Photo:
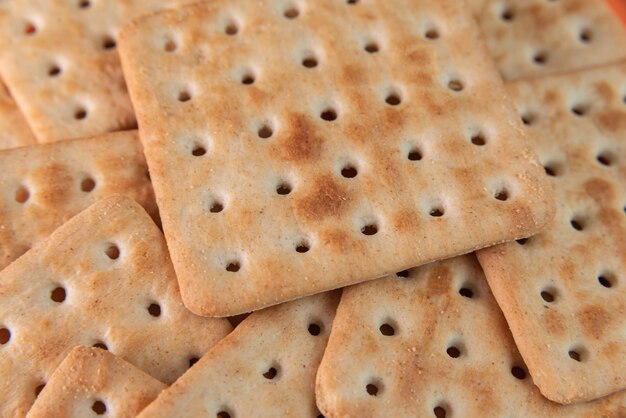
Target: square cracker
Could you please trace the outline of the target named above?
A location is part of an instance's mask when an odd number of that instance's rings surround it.
[[[480,251],[478,255],[492,290],[506,317],[520,351],[542,393],[554,401],[566,403],[595,399],[626,387],[626,240],[626,63],[589,71],[509,84],[509,91],[527,125],[532,144],[556,189],[557,210],[556,221],[550,228],[531,238]]]
[[[520,139],[521,125],[488,58],[472,16],[454,0],[344,2],[331,0],[313,2],[220,0],[200,3],[140,18],[124,28],[120,38],[120,54],[137,115],[164,227],[186,306],[198,314],[214,316],[231,315],[381,276],[394,271],[536,232],[552,218],[551,203],[543,188],[543,172]]]
[[[147,168],[136,130],[103,135],[87,139],[64,141],[60,143],[36,145],[10,150],[0,151],[0,254],[0,270],[25,252],[34,244],[47,236],[69,219],[99,199],[114,194],[127,195],[139,202],[156,219],[158,215],[151,184],[147,176]]]
[[[199,357],[232,329],[227,320],[197,317],[185,309],[180,298],[176,279],[161,232],[142,208],[128,197],[113,196],[99,201],[73,218],[0,273],[0,376],[0,416],[22,417],[31,406],[38,392],[71,349],[77,345],[104,347],[157,379],[169,384],[189,368],[190,362]]]
[[[0,2],[0,72],[40,143],[94,135],[136,127],[136,123],[119,62],[119,57],[115,49],[118,30],[123,23],[141,14],[183,2],[179,0],[13,0]]]
[[[593,402],[565,406],[546,400],[535,386],[517,350],[505,320],[487,285],[480,267],[473,256],[463,256],[402,272],[398,275],[345,289],[337,311],[328,345],[318,371],[316,389],[318,406],[325,417],[558,417],[622,417],[626,412],[626,391]]]
[[[565,1],[531,0],[486,0],[478,19],[492,56],[503,78],[507,80],[568,70],[574,70],[618,61],[626,58],[626,30],[603,0],[569,0]]]
[[[204,355],[199,362],[162,394],[140,414],[140,418],[171,417],[296,417],[311,418],[319,416],[315,400],[315,375],[327,342],[339,297],[339,292],[332,292],[301,299],[253,313],[230,334]]]
[[[36,142],[35,138],[24,118],[8,91],[2,82],[0,82],[0,149],[10,148],[32,144]]]
[[[119,418],[133,418],[163,391],[167,386],[124,360],[102,349],[82,346],[78,346],[71,351],[54,372],[27,415],[28,418],[69,417],[89,416],[93,414]]]

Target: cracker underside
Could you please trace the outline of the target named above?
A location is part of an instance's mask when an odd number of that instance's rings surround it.
[[[125,85],[116,49],[117,35],[121,25],[141,14],[182,3],[184,0],[117,0],[97,1],[35,0],[13,0],[0,3],[0,71],[40,143],[96,135],[108,132],[134,128],[136,123],[132,108]]]
[[[232,333],[217,344],[194,366],[144,410],[140,417],[196,417],[200,416],[261,417],[315,417],[319,415],[314,397],[315,375],[324,351],[340,294],[336,291],[301,299],[251,314]]]
[[[603,0],[579,0],[557,1],[535,0],[486,0],[478,19],[492,56],[502,76],[506,80],[586,68],[626,59],[626,30]]]
[[[619,416],[626,413],[626,393],[616,394],[593,403],[564,406],[545,399],[534,385],[512,339],[505,320],[489,289],[479,265],[473,256],[463,256],[402,272],[398,275],[344,289],[327,348],[319,368],[316,387],[318,405],[325,417],[457,417],[532,417],[545,416],[556,417]]]
[[[543,173],[520,140],[520,120],[504,99],[502,86],[489,60],[472,17],[454,1],[372,1],[353,4],[329,0],[291,5],[278,1],[250,2],[217,0],[143,17],[124,28],[120,41],[120,53],[137,116],[168,243],[187,307],[198,314],[214,316],[232,315],[376,277],[395,271],[537,232],[551,217],[551,203],[543,191]]]
[[[0,270],[6,266],[69,219],[96,201],[112,194],[127,195],[137,201],[157,220],[158,213],[141,145],[136,131],[128,131],[84,139],[65,141],[61,143],[36,145],[15,149],[0,151],[0,258]]]
[[[232,329],[228,321],[197,317],[184,308],[162,234],[144,210],[128,197],[114,196],[99,201],[69,221],[0,273],[0,376],[0,416],[23,417],[35,400],[36,393],[72,348],[77,345],[107,347],[110,352],[117,355],[161,381],[171,383],[188,368],[191,359],[198,358]]]
[[[564,403],[593,399],[626,388],[626,315],[626,290],[624,273],[626,269],[626,116],[623,91],[626,84],[626,65],[622,64],[579,73],[510,84],[509,91],[527,125],[530,140],[556,190],[557,216],[553,226],[529,239],[479,251],[479,258],[497,300],[506,316],[519,349],[542,393],[550,399]]]
[[[133,418],[164,390],[167,386],[129,363],[103,349],[79,346],[73,349],[54,372],[27,415],[28,418],[67,417],[90,416],[94,413],[119,418]]]
[[[36,142],[35,138],[24,118],[5,86],[0,81],[0,149],[5,149],[33,144]]]

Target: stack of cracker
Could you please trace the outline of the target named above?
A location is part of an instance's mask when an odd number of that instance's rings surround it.
[[[13,0],[0,2],[0,127],[0,372],[0,416],[5,417],[448,417],[626,417],[626,30],[619,2],[596,0]]]

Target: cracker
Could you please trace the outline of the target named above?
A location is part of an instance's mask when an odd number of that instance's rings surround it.
[[[112,194],[120,194],[129,196],[141,203],[156,220],[158,216],[151,185],[147,175],[147,168],[136,130],[83,139],[0,151],[0,227],[0,270],[7,265],[70,218],[97,200]]]
[[[472,16],[454,0],[348,2],[331,0],[303,3],[273,0],[256,2],[216,0],[143,17],[123,29],[120,39],[122,62],[137,114],[165,231],[186,306],[199,315],[230,316],[307,295],[382,276],[387,273],[536,232],[551,218],[551,203],[542,188],[545,180],[539,166],[520,140],[519,118],[503,97],[502,85],[489,61]]]
[[[54,372],[27,415],[28,418],[66,417],[75,417],[108,414],[105,416],[120,418],[124,417],[133,418],[163,391],[167,386],[134,366],[102,349],[79,346],[73,349]]]
[[[142,412],[141,417],[233,417],[319,417],[314,395],[315,387],[315,375],[324,351],[339,298],[339,293],[333,292],[302,299],[254,313],[246,319],[230,334],[204,355],[197,364],[186,373]]]
[[[183,0],[66,0],[13,0],[0,2],[0,72],[40,143],[64,139],[91,136],[108,132],[134,128],[136,123],[120,66],[116,46],[118,30],[123,23],[141,14],[183,2]]]
[[[626,392],[589,403],[565,406],[554,403],[541,396],[517,351],[506,322],[487,285],[480,267],[473,256],[463,256],[402,272],[398,275],[345,289],[334,322],[328,345],[318,371],[316,389],[318,405],[325,417],[513,417],[618,417],[626,414]]]
[[[589,71],[510,84],[509,91],[527,124],[531,142],[556,189],[557,215],[554,224],[547,230],[531,238],[496,247],[479,252],[479,258],[494,294],[506,317],[520,351],[542,393],[554,401],[568,403],[593,399],[626,388],[626,316],[626,141],[626,107],[624,103],[626,80],[626,63]]]
[[[188,369],[189,365],[232,329],[228,321],[197,317],[183,307],[163,235],[141,206],[127,197],[113,196],[99,201],[73,218],[0,273],[0,376],[0,416],[24,416],[34,401],[37,393],[71,349],[77,345],[104,347],[157,379],[169,384]]]
[[[36,142],[35,138],[27,124],[23,116],[16,105],[5,86],[0,81],[0,149],[10,148],[32,144]]]
[[[465,0],[470,9],[470,10],[475,17],[481,16],[480,15],[480,14],[486,2],[486,0]]]
[[[626,58],[626,30],[603,0],[578,0],[558,1],[536,0],[486,0],[478,19],[491,53],[501,74],[505,80],[585,68],[618,61]]]

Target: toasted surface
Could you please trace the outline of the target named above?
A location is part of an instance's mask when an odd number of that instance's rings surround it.
[[[155,417],[297,417],[309,418],[318,416],[314,393],[315,375],[327,342],[340,293],[332,292],[301,299],[253,313],[230,334],[209,351],[188,371],[140,414],[140,418]]]
[[[400,276],[390,277],[345,289],[334,321],[330,339],[318,372],[316,390],[318,405],[325,417],[471,417],[622,417],[626,412],[626,393],[622,392],[592,403],[565,406],[546,400],[534,385],[512,339],[505,320],[488,287],[480,267],[473,256],[463,256],[403,272]]]
[[[102,346],[161,381],[171,383],[188,368],[190,359],[199,357],[232,329],[228,321],[197,317],[184,308],[162,233],[139,205],[127,197],[114,196],[99,201],[69,221],[0,273],[0,375],[0,416],[22,417],[34,402],[38,388],[44,384],[72,348],[77,345]]]
[[[618,61],[626,58],[626,30],[618,19],[611,11],[604,0],[576,0],[558,1],[536,0],[486,0],[478,19],[491,53],[502,76],[508,80],[551,73],[585,68]]]
[[[124,360],[102,349],[82,346],[78,346],[71,351],[54,372],[27,415],[28,418],[67,417],[79,417],[94,414],[118,418],[126,417],[133,418],[163,390],[168,387]]]
[[[557,214],[554,226],[527,240],[479,251],[479,258],[494,294],[504,312],[520,351],[542,393],[548,398],[565,403],[594,399],[626,387],[626,275],[626,112],[623,97],[626,80],[626,64],[589,71],[510,84],[509,90],[528,126],[531,142],[556,189]]]
[[[0,229],[0,270],[73,216],[96,201],[112,194],[126,195],[136,200],[156,219],[158,215],[151,184],[147,176],[147,168],[136,130],[53,144],[37,145],[15,149],[0,151]]]
[[[139,123],[166,235],[186,307],[199,314],[214,316],[232,315],[381,276],[390,272],[537,232],[552,217],[551,204],[543,189],[544,179],[539,165],[521,142],[519,118],[505,100],[501,83],[487,56],[474,21],[467,10],[451,0],[345,2],[326,0],[295,5],[272,0],[255,2],[215,0],[139,18],[121,32],[120,53]]]
[[[4,84],[0,82],[0,149],[10,148],[32,144],[36,142],[35,138],[33,134],[9,93]]]
[[[108,0],[104,1],[32,0],[13,0],[0,2],[0,71],[39,141],[44,142],[83,137],[132,128],[137,125],[125,85],[116,50],[117,34],[120,26],[127,21],[143,13],[180,3],[184,0]]]

